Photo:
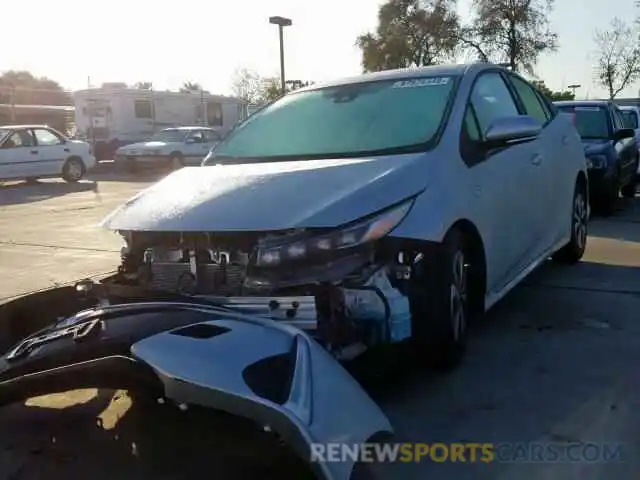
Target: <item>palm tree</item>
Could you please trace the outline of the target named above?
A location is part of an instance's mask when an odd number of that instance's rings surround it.
[[[186,93],[191,92],[197,92],[202,90],[202,87],[196,82],[186,81],[186,83],[185,81],[180,89],[180,92]]]

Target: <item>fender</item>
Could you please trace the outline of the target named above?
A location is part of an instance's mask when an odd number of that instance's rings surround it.
[[[30,325],[39,329],[16,342],[0,357],[0,407],[34,396],[81,388],[100,388],[137,390],[180,404],[194,404],[225,411],[269,427],[301,457],[310,461],[313,443],[364,443],[382,434],[392,434],[393,430],[387,418],[351,375],[319,344],[304,332],[292,326],[208,304],[176,301],[146,301],[86,309],[54,321],[42,329],[40,320],[31,320]],[[27,305],[41,305],[38,301],[28,303],[28,296],[16,301],[10,309],[7,305],[0,307],[0,325],[4,331],[17,332],[12,320],[27,318],[38,311],[28,309]],[[330,480],[348,480],[355,462],[348,460],[343,462],[329,463],[312,462],[310,466],[319,478]],[[53,289],[40,298],[70,298],[70,290]]]

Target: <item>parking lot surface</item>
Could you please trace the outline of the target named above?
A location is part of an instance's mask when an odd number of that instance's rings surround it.
[[[585,442],[595,444],[585,461],[556,462],[514,455],[510,463],[508,451],[499,462],[422,462],[383,466],[378,472],[383,478],[524,479],[632,479],[640,469],[640,387],[640,198],[636,197],[612,218],[593,220],[587,253],[582,263],[569,267],[546,264],[503,300],[473,329],[467,358],[460,368],[446,375],[433,375],[418,368],[372,393],[396,428],[396,441],[503,443]],[[119,392],[78,391],[39,398],[0,411],[0,478],[227,478],[303,478],[297,466],[272,442],[246,426],[219,415],[179,412],[168,407],[144,405]],[[42,288],[113,270],[118,262],[120,243],[118,237],[95,227],[109,211],[155,179],[118,178],[106,174],[74,186],[55,181],[32,185],[10,183],[0,187],[0,301]],[[606,443],[611,448],[620,447],[621,458],[605,462],[593,449]]]

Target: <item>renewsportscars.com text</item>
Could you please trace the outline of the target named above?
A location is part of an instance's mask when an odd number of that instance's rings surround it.
[[[311,462],[340,462],[344,461],[404,463],[428,461],[439,463],[545,463],[578,462],[592,463],[622,461],[622,446],[618,444],[577,442],[573,443],[537,443],[533,442],[474,443],[388,443],[344,444],[339,443],[321,444],[311,444]]]

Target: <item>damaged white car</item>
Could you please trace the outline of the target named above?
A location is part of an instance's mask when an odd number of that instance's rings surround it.
[[[231,412],[268,426],[307,459],[313,442],[359,444],[393,430],[383,413],[340,364],[367,351],[396,344],[411,344],[416,363],[425,360],[450,368],[462,358],[469,321],[484,312],[548,257],[569,263],[578,261],[585,251],[589,213],[586,163],[579,137],[569,119],[557,115],[553,106],[523,78],[489,63],[382,72],[295,91],[253,115],[224,139],[199,167],[181,169],[137,195],[106,218],[103,226],[120,233],[125,241],[118,273],[97,283],[84,282],[73,288],[59,288],[25,297],[0,307],[1,342],[7,349],[0,371],[0,403],[6,403],[48,391],[89,386],[138,389],[179,404],[197,404]],[[321,479],[348,479],[354,462],[312,464]]]

